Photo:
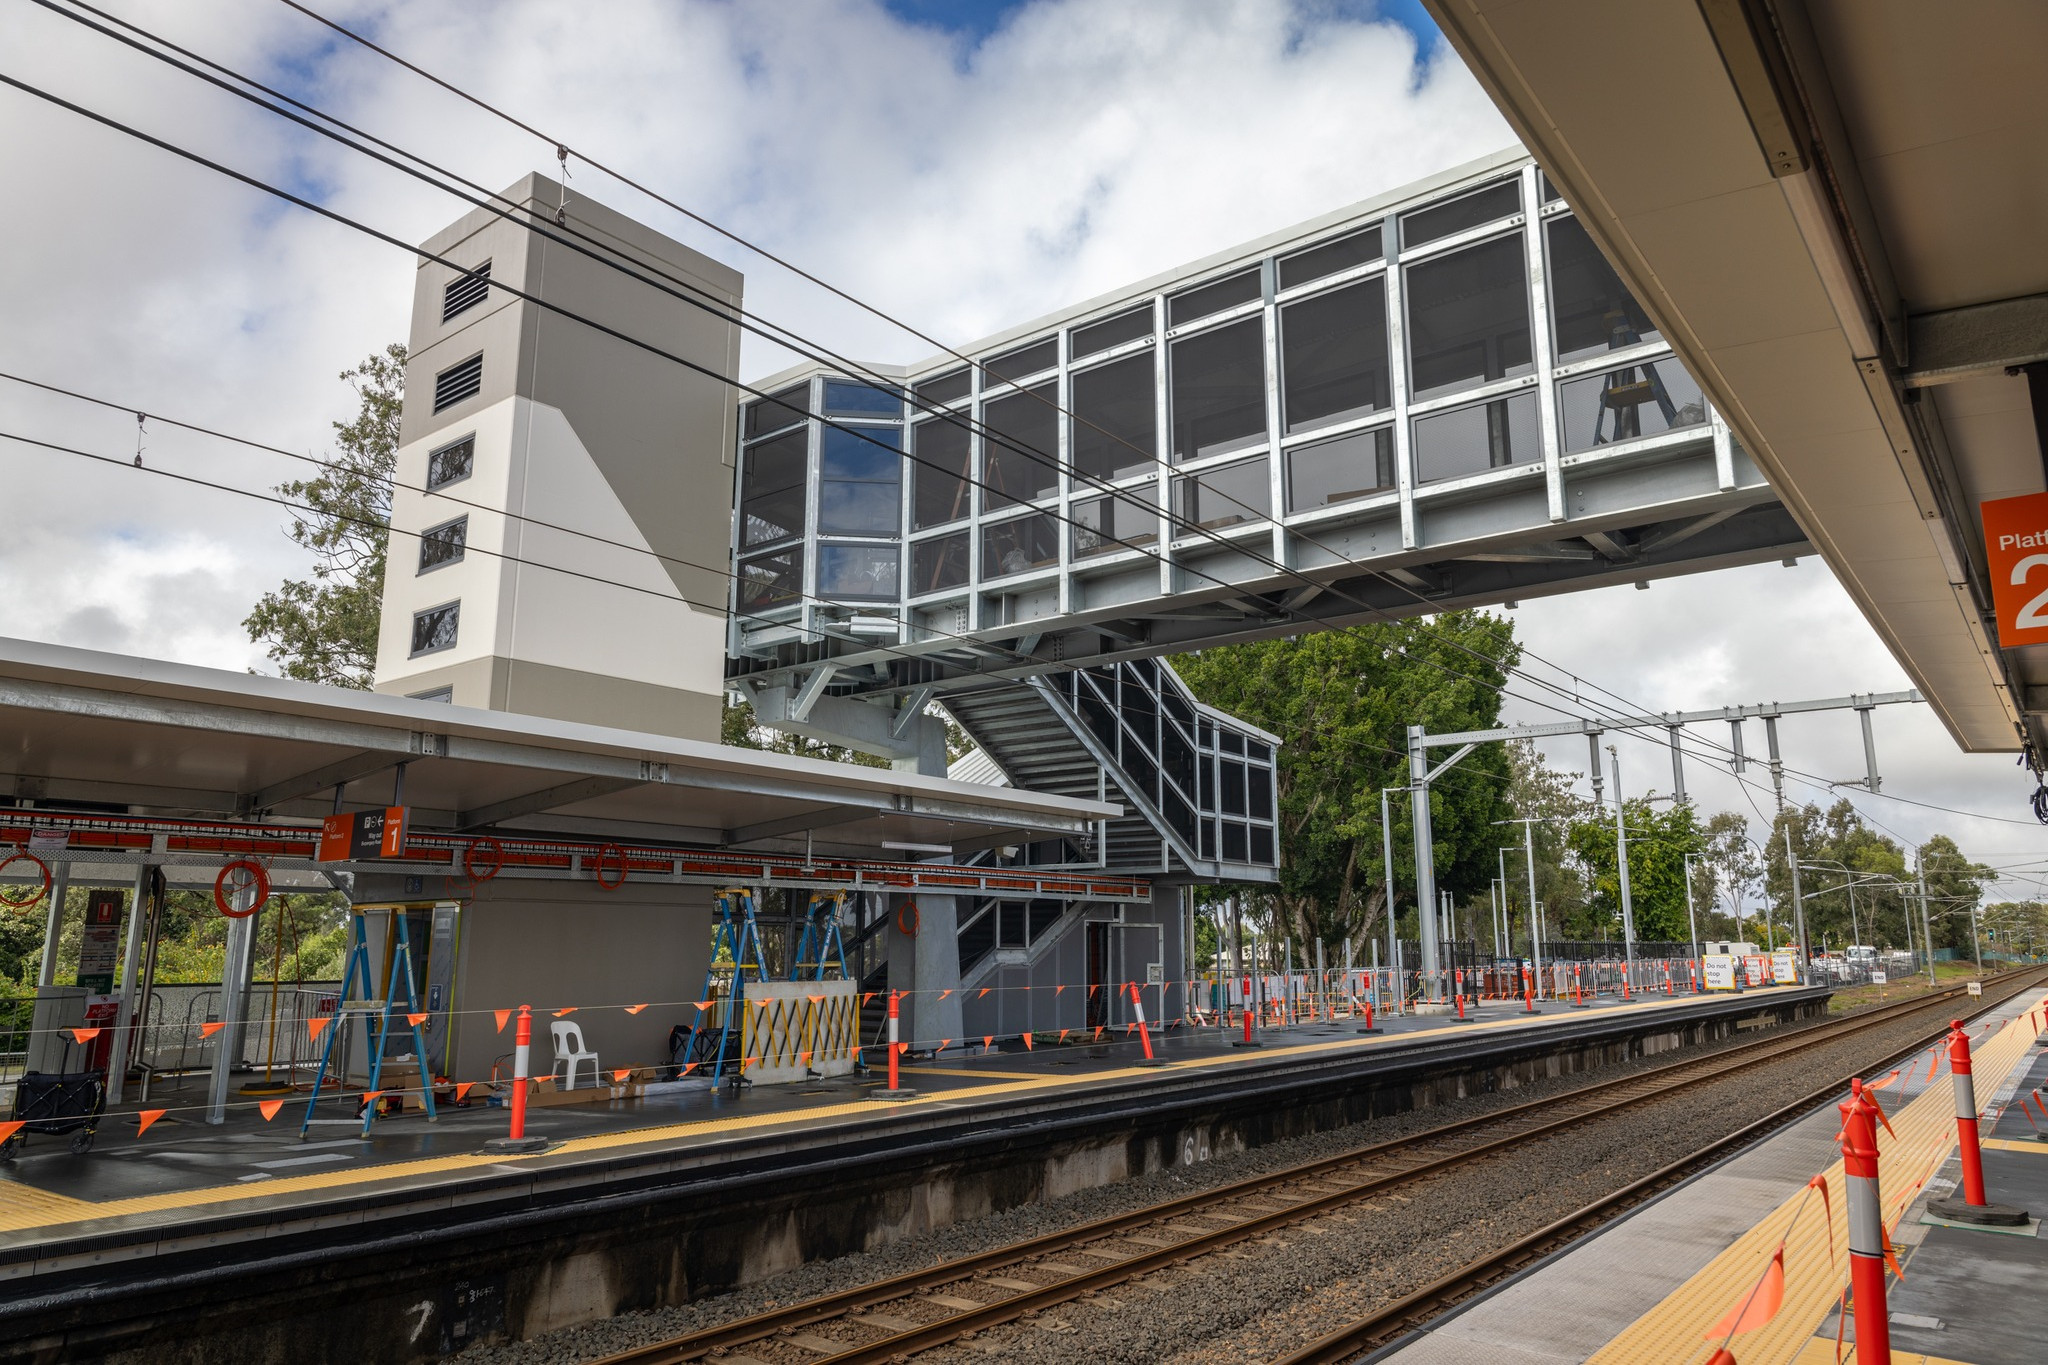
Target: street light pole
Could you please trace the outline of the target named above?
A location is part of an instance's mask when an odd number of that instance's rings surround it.
[[[1682,857],[1682,861],[1688,917],[1691,936],[1692,957],[1696,960],[1700,957],[1700,949],[1692,885],[1690,878],[1690,862],[1701,855],[1686,852]]]
[[[1790,828],[1788,823],[1783,829],[1787,860],[1791,876],[1794,907],[1795,931],[1798,950],[1797,959],[1801,984],[1810,984],[1810,950],[1803,910],[1803,895],[1800,887],[1799,869],[1790,838]]]

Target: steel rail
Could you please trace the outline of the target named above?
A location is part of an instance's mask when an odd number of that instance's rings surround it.
[[[1911,1057],[1946,1034],[1946,1028],[1938,1028],[1920,1040],[1864,1068],[1826,1083],[1788,1104],[1588,1204],[1504,1248],[1477,1259],[1364,1317],[1274,1361],[1272,1365],[1344,1365],[1366,1352],[1381,1350],[1421,1330],[1422,1325],[1459,1301],[1488,1288],[1538,1262],[1623,1211],[1681,1183],[1725,1153],[1814,1110],[1844,1091],[1853,1079]],[[2038,970],[1994,999],[1988,997],[1972,1016],[1997,1007],[2042,981]]]
[[[1110,1239],[1249,1197],[1288,1203],[1286,1208],[1233,1218],[1230,1226],[1152,1247],[1102,1266],[977,1306],[952,1310],[943,1320],[892,1330],[889,1323],[873,1324],[890,1335],[828,1356],[806,1343],[806,1358],[818,1365],[852,1365],[907,1356],[1263,1234],[1537,1137],[1810,1047],[1823,1039],[1834,1041],[1949,1002],[1965,989],[1957,985],[1933,994],[1757,1040],[1704,1057],[1694,1057],[1352,1150],[919,1270],[607,1357],[597,1365],[679,1365],[781,1337],[946,1286],[985,1279],[992,1272]],[[1274,1190],[1427,1146],[1476,1129],[1495,1128],[1618,1091],[1635,1092],[1414,1163],[1334,1191],[1288,1199]]]

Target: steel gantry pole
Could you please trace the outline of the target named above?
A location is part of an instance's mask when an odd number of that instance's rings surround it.
[[[1425,727],[1414,725],[1408,727],[1413,835],[1415,848],[1415,875],[1421,957],[1419,967],[1430,1001],[1437,1001],[1438,948],[1432,920],[1436,912],[1437,901],[1433,867],[1433,838],[1430,824],[1428,751],[1424,741]]]
[[[1782,827],[1787,858],[1791,877],[1796,940],[1798,950],[1796,959],[1800,985],[1810,984],[1810,950],[1803,910],[1803,897],[1799,877],[1799,864],[1793,852],[1789,824]]]
[[[1394,975],[1393,982],[1395,999],[1405,1002],[1405,992],[1399,980],[1400,966],[1395,908],[1390,809],[1388,798],[1391,792],[1404,789],[1399,787],[1383,787],[1380,794],[1382,818],[1383,846],[1383,864],[1385,888],[1385,910],[1387,918],[1387,967]]]
[[[1632,986],[1634,952],[1634,933],[1631,890],[1625,827],[1625,815],[1617,746],[1608,746],[1616,806],[1615,816],[1617,836],[1619,878],[1625,953],[1624,971]]]
[[[1696,961],[1701,956],[1697,927],[1694,897],[1690,874],[1690,865],[1693,860],[1702,856],[1696,853],[1687,853],[1682,856],[1682,870],[1685,883],[1685,891],[1691,941],[1691,957]]]
[[[1536,882],[1533,858],[1533,822],[1525,818],[1524,822],[1525,842],[1525,853],[1529,886],[1530,922],[1532,968],[1535,974],[1536,994],[1539,999],[1542,995],[1541,922],[1539,906],[1536,899]]]
[[[1924,845],[1916,850],[1916,869],[1924,940],[1928,955],[1927,970],[1931,989],[1937,984],[1933,944],[1932,943],[1924,862]]]

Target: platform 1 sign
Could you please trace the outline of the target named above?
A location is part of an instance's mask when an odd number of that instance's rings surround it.
[[[379,810],[331,814],[323,819],[316,860],[322,863],[402,858],[408,826],[408,807],[393,806]]]
[[[2048,642],[2048,491],[1983,502],[1980,507],[2000,647],[2008,648]]]

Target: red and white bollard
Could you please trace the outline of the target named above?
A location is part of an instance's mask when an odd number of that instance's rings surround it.
[[[510,1125],[508,1137],[488,1139],[484,1145],[486,1152],[502,1154],[528,1153],[545,1151],[549,1145],[547,1139],[537,1136],[528,1136],[525,1132],[532,1027],[530,1006],[522,1005],[518,1007],[515,1035],[514,1070],[510,1100]]]
[[[1455,971],[1454,988],[1457,1010],[1457,1017],[1461,1022],[1465,1017],[1464,1003],[1465,1005],[1464,973],[1462,969]]]
[[[1144,1066],[1160,1066],[1165,1064],[1163,1060],[1155,1056],[1150,1041],[1142,999],[1141,988],[1137,982],[1129,982],[1128,987],[1135,1010],[1137,1025],[1144,1056],[1137,1064]]]
[[[1233,1041],[1233,1047],[1262,1047],[1261,1042],[1255,1039],[1253,1031],[1254,1019],[1254,1010],[1252,994],[1252,977],[1246,976],[1243,980],[1243,1038]]]
[[[887,1054],[888,1088],[869,1091],[870,1098],[893,1101],[913,1098],[917,1091],[904,1088],[899,1084],[899,1059],[902,1048],[899,1041],[900,991],[891,990],[888,1001],[887,1024]]]
[[[1963,1200],[1950,1198],[1928,1201],[1928,1211],[1940,1218],[1983,1225],[2004,1226],[2024,1226],[2028,1217],[2026,1211],[1988,1202],[1985,1188],[1969,1038],[1960,1020],[1952,1020],[1948,1043],[1958,1131],[1959,1157],[1962,1170]]]
[[[1525,1000],[1525,1008],[1527,1013],[1535,1014],[1532,975],[1530,968],[1525,964],[1521,969],[1523,993]]]
[[[1877,1107],[1865,1096],[1861,1080],[1851,1080],[1851,1098],[1838,1106],[1843,1120],[1841,1140],[1847,1188],[1848,1241],[1857,1356],[1860,1365],[1890,1365],[1890,1352],[1883,1222],[1878,1173]]]

